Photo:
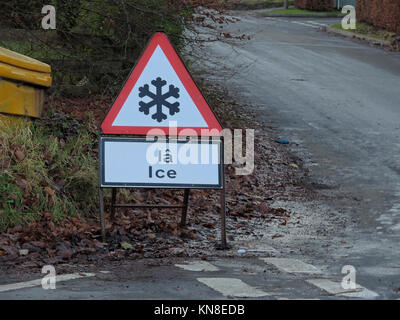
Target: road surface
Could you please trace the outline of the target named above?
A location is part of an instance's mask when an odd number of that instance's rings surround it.
[[[395,274],[400,277],[400,251],[398,247],[400,229],[400,54],[343,37],[326,34],[319,28],[341,21],[333,18],[261,18],[256,11],[239,13],[240,22],[232,25],[223,32],[242,33],[251,36],[251,40],[232,45],[216,42],[208,43],[202,51],[208,57],[198,63],[198,69],[212,70],[217,79],[222,80],[243,104],[255,105],[265,126],[274,128],[277,138],[291,140],[290,150],[303,159],[311,177],[305,183],[331,198],[329,205],[356,222],[355,226],[347,228],[343,237],[351,239],[352,249],[341,256],[346,258],[337,264],[351,264],[360,270],[359,274],[375,285],[381,275]],[[400,281],[387,280],[386,284],[388,292],[400,287]]]

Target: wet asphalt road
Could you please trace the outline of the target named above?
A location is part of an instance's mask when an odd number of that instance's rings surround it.
[[[338,265],[350,264],[355,266],[364,282],[374,287],[381,286],[389,292],[400,286],[400,271],[389,272],[387,268],[400,268],[399,242],[400,238],[400,53],[392,52],[354,40],[321,32],[320,27],[336,23],[341,20],[330,18],[268,18],[258,16],[256,12],[236,13],[241,20],[224,31],[244,33],[251,36],[251,40],[231,45],[215,42],[206,44],[202,52],[206,59],[200,60],[196,67],[202,70],[211,70],[216,80],[224,83],[242,104],[256,108],[263,123],[275,130],[277,137],[291,141],[290,150],[300,157],[310,172],[310,178],[306,183],[322,194],[330,196],[329,205],[341,215],[349,217],[356,224],[345,229],[343,237],[353,245],[348,251],[338,246]],[[389,273],[396,275],[395,280],[381,280]]]
[[[238,99],[246,103],[256,105],[265,124],[274,128],[279,136],[292,142],[291,149],[301,157],[312,172],[309,183],[328,193],[356,200],[363,210],[355,213],[363,227],[382,233],[400,234],[400,55],[345,38],[329,35],[318,30],[320,26],[336,23],[338,19],[278,18],[262,18],[253,13],[240,13],[240,22],[231,26],[229,31],[239,31],[252,36],[251,40],[232,46],[220,43],[209,43],[204,50],[208,58],[200,67],[206,70],[210,66],[227,74],[225,82]]]
[[[306,281],[316,278],[339,280],[343,277],[340,270],[343,265],[353,265],[357,271],[357,282],[369,289],[365,297],[385,299],[399,299],[400,277],[400,255],[398,246],[400,229],[400,55],[348,39],[329,35],[318,30],[320,26],[336,23],[336,19],[311,19],[263,18],[248,12],[239,12],[241,21],[229,27],[229,31],[238,31],[251,35],[251,40],[231,45],[214,42],[205,45],[200,51],[202,58],[192,67],[203,71],[212,70],[210,77],[223,81],[242,104],[257,108],[262,122],[275,130],[277,136],[291,141],[289,148],[302,159],[310,172],[309,185],[332,199],[327,204],[340,213],[349,217],[356,223],[338,232],[335,249],[320,255],[295,254],[291,257],[282,245],[281,257],[295,258],[313,265],[322,270],[322,274],[286,272],[257,258],[240,258],[216,259],[209,262],[219,270],[184,270],[173,265],[148,267],[139,262],[130,265],[128,269],[113,268],[109,274],[96,271],[96,276],[58,284],[57,290],[44,290],[38,287],[0,292],[0,299],[207,299],[235,298],[238,292],[248,298],[265,299],[305,298],[334,299],[346,299],[333,289],[321,290]],[[226,279],[227,285],[221,286],[216,278],[240,279],[244,283],[234,285]],[[294,238],[290,253],[300,245]],[[200,278],[209,278],[210,286],[200,282]],[[39,278],[41,274],[31,274],[26,280]],[[11,283],[9,279],[0,278],[0,284]],[[11,282],[23,281],[17,275]],[[313,247],[321,246],[320,241],[314,241]],[[271,253],[265,252],[264,257],[270,257]]]

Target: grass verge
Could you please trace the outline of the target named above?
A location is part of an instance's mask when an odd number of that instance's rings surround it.
[[[43,119],[32,122],[25,120],[21,122],[8,124],[0,119],[0,230],[19,224],[26,224],[38,218],[45,212],[51,212],[55,220],[61,220],[67,216],[86,215],[95,212],[97,207],[97,156],[96,152],[97,142],[95,135],[77,121],[66,115],[53,112],[49,112]]]
[[[331,28],[353,33],[378,39],[383,40],[389,40],[389,41],[393,40],[396,36],[395,32],[390,32],[386,30],[377,28],[371,25],[365,23],[359,22],[356,25],[356,29],[343,29],[341,23],[338,23],[331,26]]]
[[[331,16],[343,15],[345,15],[338,11],[317,11],[305,10],[294,8],[288,8],[290,9],[285,9],[275,10],[267,12],[266,13],[273,15],[273,14],[302,15],[333,15]]]
[[[263,9],[266,8],[276,8],[283,7],[285,1],[281,0],[233,0],[229,2],[233,3],[232,4],[234,9],[245,10]],[[294,4],[294,0],[289,0],[289,5],[293,5]]]

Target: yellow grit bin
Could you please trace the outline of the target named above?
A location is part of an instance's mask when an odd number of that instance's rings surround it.
[[[0,119],[3,122],[15,122],[19,117],[15,116],[25,116],[37,118],[41,116],[44,102],[44,90],[51,86],[52,81],[51,72],[51,67],[47,64],[4,48],[0,47]]]

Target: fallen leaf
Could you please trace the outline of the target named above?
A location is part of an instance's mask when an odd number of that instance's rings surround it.
[[[33,267],[31,268],[35,267],[39,267],[40,266],[39,263],[33,262],[34,261],[30,261],[26,262],[22,265],[25,267]]]
[[[170,223],[169,225],[168,223],[168,227],[173,230],[177,229],[178,225],[175,223]]]
[[[44,212],[43,215],[45,218],[51,218],[52,217],[52,213],[50,212]]]
[[[170,251],[173,255],[181,255],[186,251],[182,248],[171,248]]]
[[[16,157],[19,162],[25,159],[25,155],[22,151],[18,150],[16,152],[15,150],[15,155]]]
[[[67,259],[71,258],[74,252],[70,249],[65,249],[67,250],[63,250],[58,252],[58,256],[62,259]]]
[[[285,217],[284,220],[280,225],[284,226],[287,225],[288,217]]]
[[[215,228],[216,227],[216,223],[206,223],[202,225],[205,227],[208,228]]]
[[[36,247],[43,248],[45,248],[47,246],[45,242],[41,241],[34,241],[30,243],[32,244],[32,245]]]
[[[54,190],[49,187],[45,187],[44,190],[48,195],[53,196],[55,194],[55,190]]]
[[[8,255],[18,255],[19,253],[18,249],[15,248],[11,246],[2,246],[1,249],[5,251]]]
[[[25,189],[27,188],[28,184],[28,182],[24,179],[18,178],[16,181],[16,183],[20,188]]]

